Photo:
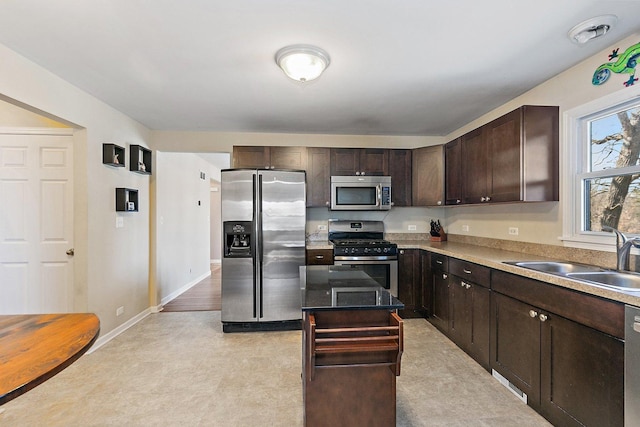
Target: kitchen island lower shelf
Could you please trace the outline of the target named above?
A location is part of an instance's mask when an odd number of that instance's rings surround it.
[[[394,426],[396,421],[396,376],[400,375],[400,362],[403,349],[403,320],[395,313],[388,310],[341,310],[333,311],[304,312],[303,318],[303,382],[305,426]]]

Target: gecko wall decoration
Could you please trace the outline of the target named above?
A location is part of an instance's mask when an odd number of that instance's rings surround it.
[[[620,55],[618,55],[619,48],[613,50],[611,54],[609,54],[609,60],[614,62],[605,63],[598,67],[594,73],[592,80],[592,85],[602,85],[608,80],[612,73],[625,74],[631,74],[630,78],[622,84],[627,87],[632,86],[639,79],[635,77],[635,71],[637,63],[640,58],[640,42],[629,47]]]

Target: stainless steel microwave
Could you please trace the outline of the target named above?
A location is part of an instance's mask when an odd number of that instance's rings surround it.
[[[392,204],[391,199],[391,177],[387,176],[331,176],[331,210],[389,210]]]

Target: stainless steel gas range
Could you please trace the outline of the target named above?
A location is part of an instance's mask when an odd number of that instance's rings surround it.
[[[397,245],[388,241],[384,240],[384,225],[382,221],[329,220],[328,225],[329,239],[333,245],[334,265],[347,265],[355,269],[364,271],[394,296],[398,297],[398,254]]]

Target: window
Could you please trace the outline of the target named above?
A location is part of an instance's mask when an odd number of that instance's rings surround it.
[[[582,221],[583,231],[601,231],[603,226],[616,228],[625,233],[640,234],[640,168],[639,164],[640,144],[640,101],[635,101],[581,119],[583,140],[579,143],[584,145],[586,157],[582,163],[582,171],[577,175],[582,191],[581,203],[583,216]]]
[[[566,170],[563,174],[565,180],[564,227],[565,240],[569,240],[596,243],[612,243],[611,234],[602,232],[602,226],[608,226],[618,229],[626,234],[640,234],[640,100],[637,96],[629,100],[631,94],[627,93],[627,100],[616,99],[600,100],[567,113],[569,119],[564,122],[568,128],[564,151]]]

